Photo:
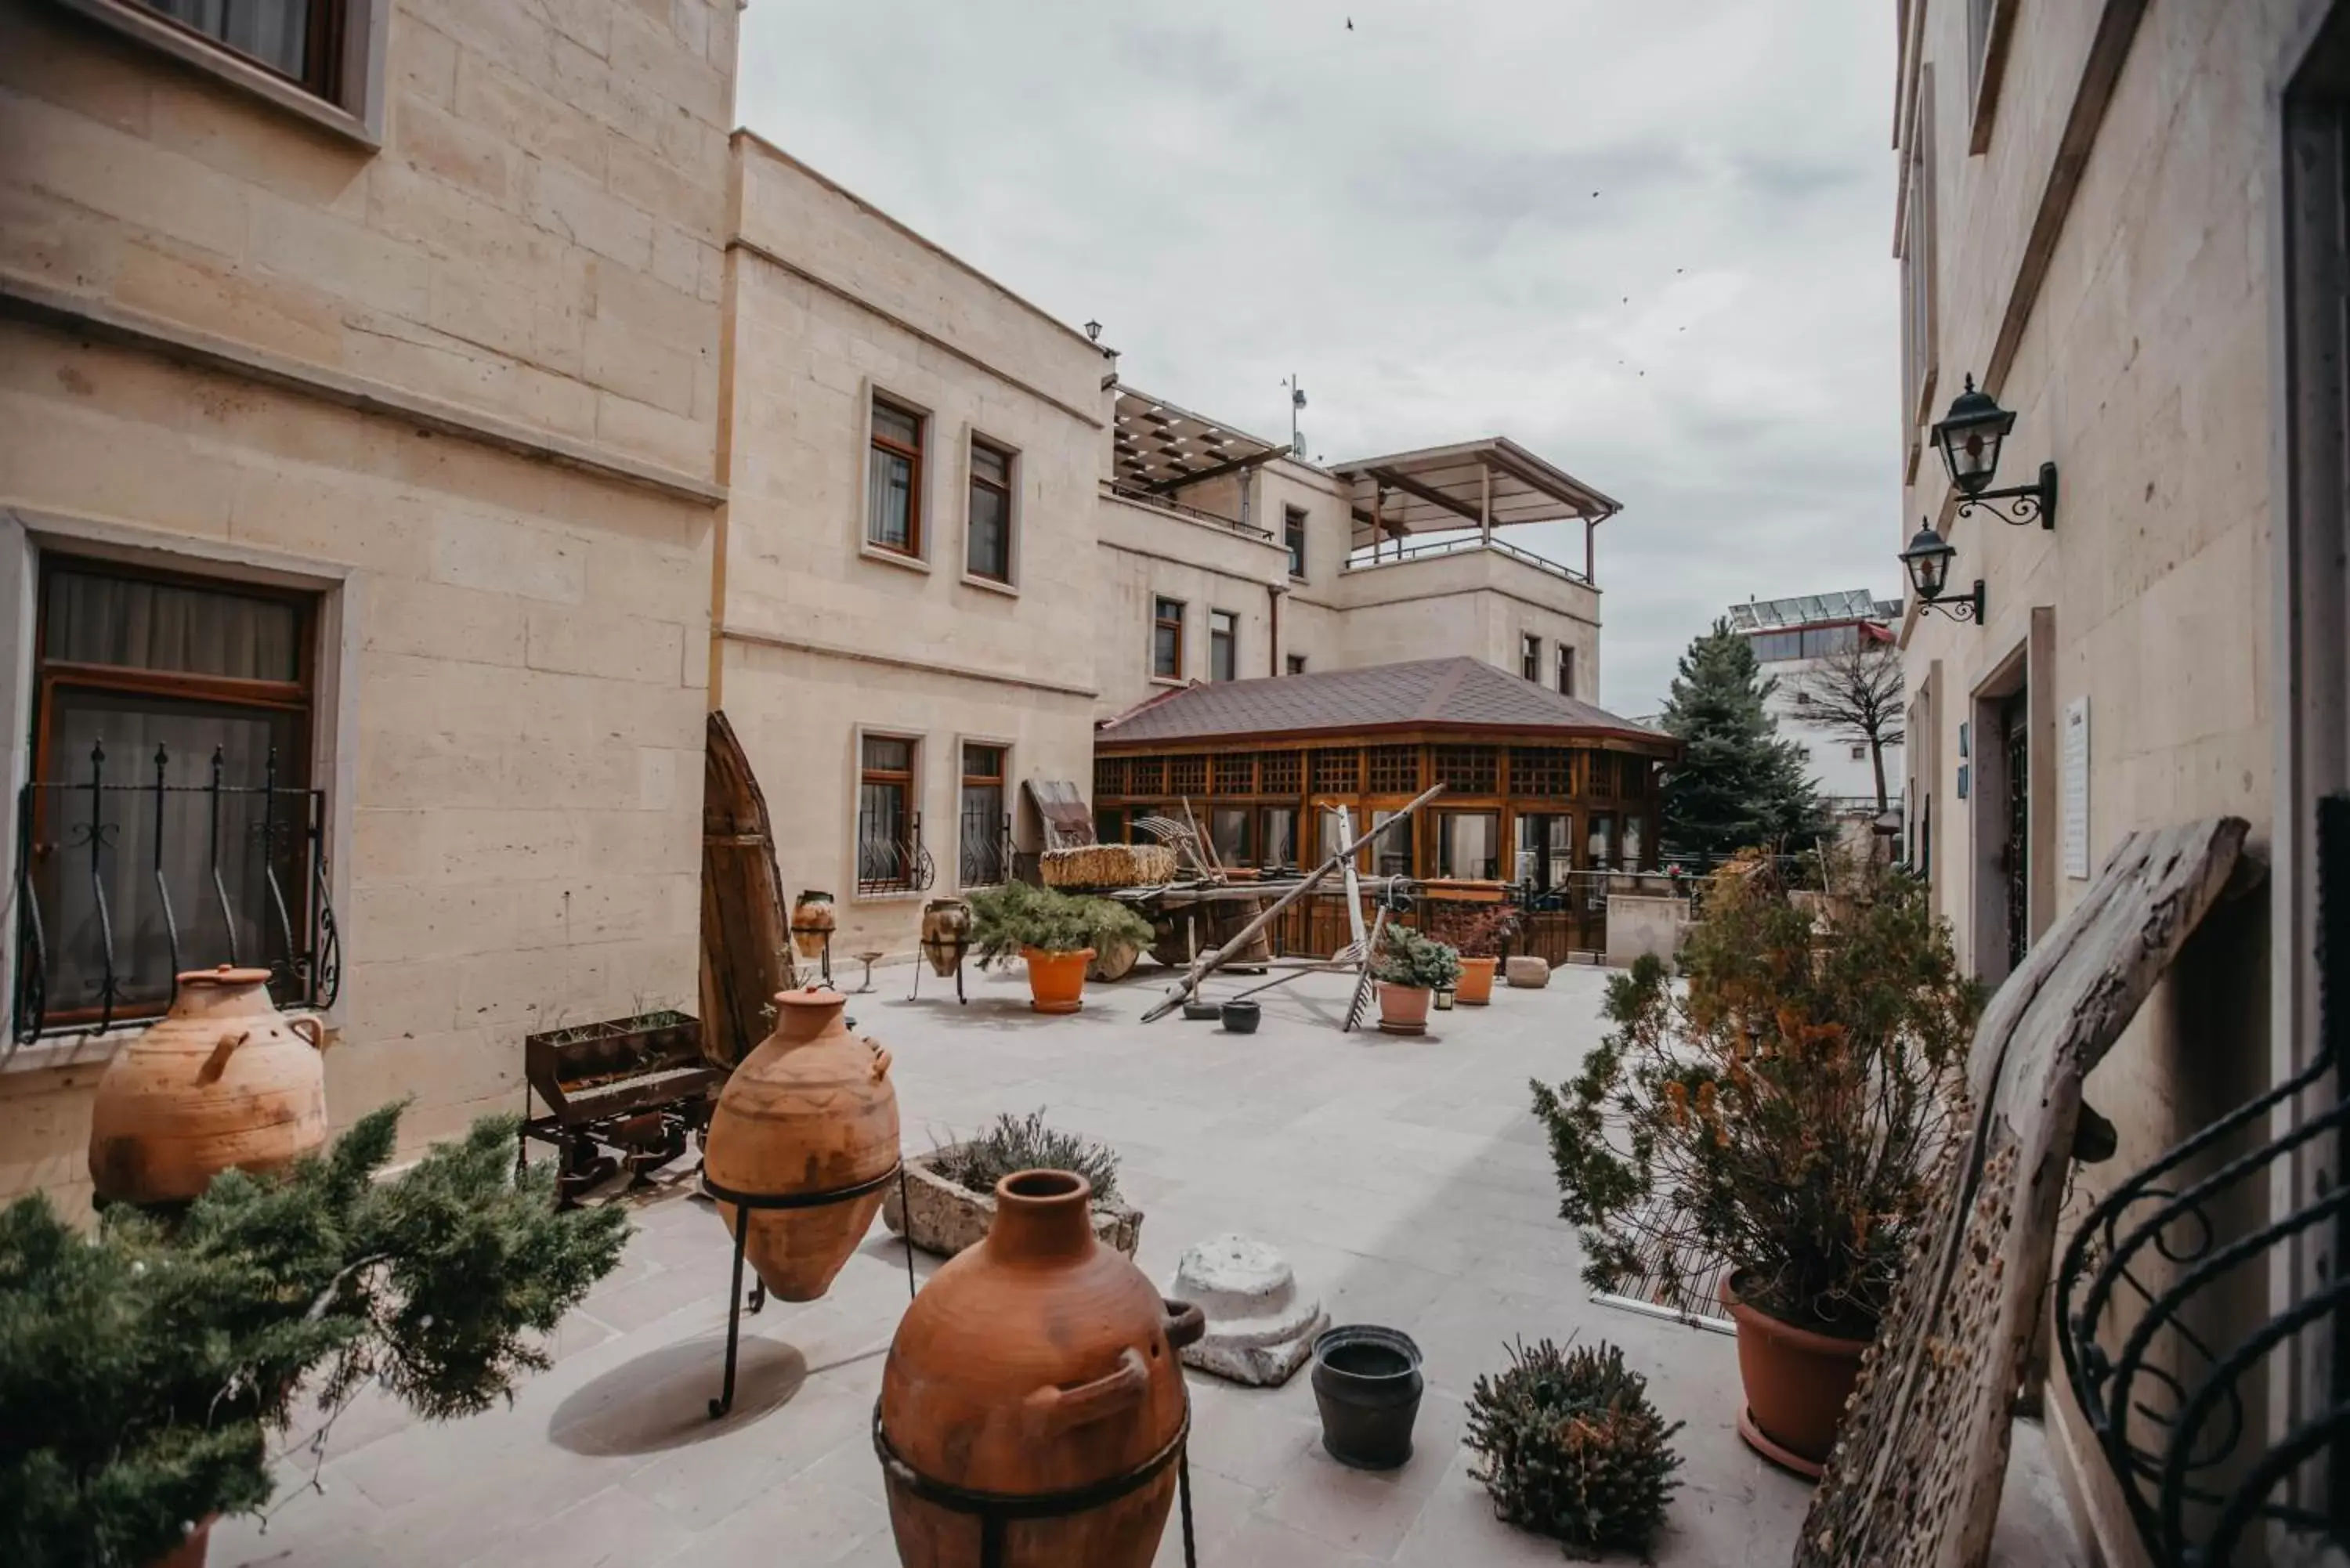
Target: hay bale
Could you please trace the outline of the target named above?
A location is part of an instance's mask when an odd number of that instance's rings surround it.
[[[1175,851],[1160,844],[1127,844],[1089,846],[1045,850],[1041,857],[1041,876],[1045,886],[1055,888],[1121,888],[1160,884],[1171,880],[1178,867]]]

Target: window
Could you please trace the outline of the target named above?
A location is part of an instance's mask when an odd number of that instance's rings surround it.
[[[1250,811],[1244,807],[1221,806],[1210,813],[1210,837],[1216,857],[1226,867],[1250,865]]]
[[[1008,585],[1011,577],[1014,455],[975,438],[972,443],[969,516],[965,570],[973,576]]]
[[[1318,805],[1314,810],[1319,861],[1326,862],[1336,856],[1355,833],[1356,826],[1351,813],[1344,805],[1333,810]]]
[[[1286,656],[1286,668],[1289,674],[1295,675],[1305,673],[1307,667],[1306,656],[1300,654],[1291,654]]]
[[[32,746],[35,787],[27,794],[31,893],[47,942],[45,1024],[67,1025],[160,1012],[172,994],[175,971],[228,961],[273,969],[277,1000],[323,1005],[311,960],[324,941],[324,795],[310,789],[315,597],[296,592],[49,555],[43,559],[38,595]],[[106,804],[92,811],[93,784]],[[91,843],[95,820],[109,829]]]
[[[1970,109],[1969,152],[1979,154],[1987,151],[1999,99],[2002,65],[2013,23],[2014,0],[1967,0],[1967,36]]]
[[[1521,677],[1530,682],[1539,682],[1542,670],[1542,640],[1537,635],[1526,634],[1522,637]]]
[[[1438,815],[1438,876],[1448,877],[1491,880],[1499,878],[1499,815],[1488,812],[1439,812]]]
[[[1414,825],[1409,821],[1379,836],[1372,847],[1371,869],[1379,877],[1414,877]],[[1380,809],[1371,813],[1371,826],[1375,830],[1399,815],[1398,811]]]
[[[1540,891],[1566,888],[1572,867],[1572,818],[1565,814],[1520,814],[1515,820],[1515,858],[1513,879]]]
[[[187,31],[259,65],[319,98],[334,102],[338,98],[344,6],[336,0],[138,0],[142,5]]]
[[[914,851],[920,823],[913,803],[916,742],[909,738],[866,734],[860,742],[860,780],[858,829],[858,889],[860,895],[913,890],[917,857]]]
[[[1935,335],[1937,330],[1935,216],[1934,104],[1932,66],[1921,66],[1907,172],[1902,244],[1904,393],[1909,403],[1904,421],[1913,427],[1929,419],[1937,371]]]
[[[1865,743],[1853,743],[1849,749],[1850,760],[1856,762],[1866,761],[1868,754],[1868,746]]]
[[[1644,819],[1637,814],[1627,814],[1624,819],[1623,829],[1622,867],[1627,869],[1637,870],[1643,868],[1644,841]]]
[[[1118,808],[1097,809],[1095,820],[1097,843],[1105,845],[1117,844],[1128,842],[1126,820],[1128,815]]]
[[[1595,868],[1611,867],[1615,860],[1615,818],[1612,813],[1595,813],[1588,819],[1586,864]]]
[[[1556,689],[1562,694],[1572,696],[1574,692],[1575,649],[1572,646],[1562,643],[1556,648]]]
[[[1210,652],[1210,680],[1219,681],[1230,681],[1237,679],[1237,634],[1238,618],[1236,613],[1224,610],[1211,610],[1209,616]]]
[[[959,882],[964,888],[997,886],[1010,879],[1010,822],[1005,811],[1005,748],[995,744],[966,743],[962,746],[959,846]]]
[[[1185,605],[1180,601],[1160,597],[1154,601],[1154,613],[1151,673],[1155,678],[1172,680],[1181,679],[1183,660],[1183,627]]]
[[[872,402],[866,542],[876,548],[912,557],[921,556],[920,499],[924,416],[876,397]]]
[[[1266,867],[1288,867],[1295,865],[1297,856],[1296,809],[1289,806],[1263,807],[1260,843],[1260,863]]]
[[[1288,555],[1288,571],[1291,577],[1303,580],[1306,576],[1306,513],[1300,507],[1285,506],[1284,521],[1284,537]]]

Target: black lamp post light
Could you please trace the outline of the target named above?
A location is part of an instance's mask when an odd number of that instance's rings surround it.
[[[1979,504],[2015,526],[2037,520],[2043,529],[2054,529],[2057,500],[2057,469],[2054,462],[2043,462],[2036,483],[1997,490],[1988,488],[1995,476],[2002,445],[2018,416],[1976,388],[1970,374],[1960,395],[1953,400],[1944,419],[1932,427],[1933,438],[1941,454],[1951,483],[1962,496],[1957,510],[1959,516],[1971,516]]]
[[[1954,620],[1981,623],[1985,616],[1983,581],[1977,577],[1969,595],[1954,599],[1947,597],[1949,571],[1956,551],[1924,517],[1919,529],[1899,556],[1922,608],[1938,609]]]

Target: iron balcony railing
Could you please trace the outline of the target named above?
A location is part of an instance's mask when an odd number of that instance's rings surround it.
[[[892,824],[868,811],[860,811],[858,826],[858,892],[863,896],[925,891],[935,883],[935,864],[921,839],[922,816],[918,811],[904,820],[901,833],[891,832]]]
[[[1532,567],[1576,585],[1590,587],[1590,579],[1583,573],[1497,538],[1488,541],[1477,534],[1411,544],[1378,545],[1357,548],[1350,554],[1343,569],[1348,572],[1362,571],[1412,561],[1486,550],[1503,555]]]
[[[17,915],[12,1002],[12,1034],[19,1044],[52,1032],[102,1033],[122,1022],[152,1017],[172,1000],[179,971],[224,964],[266,968],[276,1003],[321,1010],[332,1006],[340,990],[339,939],[329,895],[325,791],[280,785],[277,753],[269,750],[259,785],[229,784],[224,753],[215,747],[203,783],[173,783],[169,749],[159,743],[146,769],[114,777],[102,740],[93,744],[82,779],[26,784],[19,794],[14,885]]]
[[[1217,513],[1175,502],[1159,493],[1111,481],[1106,487],[1114,496],[1136,504],[1172,513],[1212,524],[1245,537],[1271,542],[1274,535],[1268,530]]]
[[[2186,1140],[2120,1184],[2090,1211],[2065,1251],[2056,1276],[2057,1336],[2065,1375],[2153,1560],[2166,1568],[2215,1568],[2238,1561],[2249,1538],[2279,1537],[2350,1546],[2350,1287],[2339,1265],[2350,1218],[2350,1186],[2339,1179],[2340,1142],[2350,1117],[2343,1089],[2350,1045],[2350,795],[2323,802],[2317,826],[2321,1002],[2318,1047],[2307,1067]],[[2306,1185],[2293,1179],[2303,1160],[2334,1174]],[[2249,1297],[2274,1307],[2265,1317],[2227,1309]],[[2266,1400],[2282,1395],[2293,1407],[2281,1419],[2265,1418]],[[2276,1204],[2272,1193],[2302,1191],[2309,1184],[2317,1195]],[[2294,1253],[2304,1248],[2327,1262],[2307,1269]]]

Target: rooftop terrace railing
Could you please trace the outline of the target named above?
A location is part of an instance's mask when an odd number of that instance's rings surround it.
[[[1485,550],[1501,554],[1543,572],[1583,587],[1592,587],[1591,579],[1584,574],[1499,538],[1489,540],[1475,535],[1409,544],[1380,545],[1358,548],[1349,555],[1344,569],[1350,572],[1375,568],[1411,561]]]
[[[1269,542],[1274,538],[1270,531],[1211,511],[1174,502],[1159,493],[1110,481],[1107,487],[1112,495],[1132,504],[1175,514],[1225,529],[1242,536]]]

